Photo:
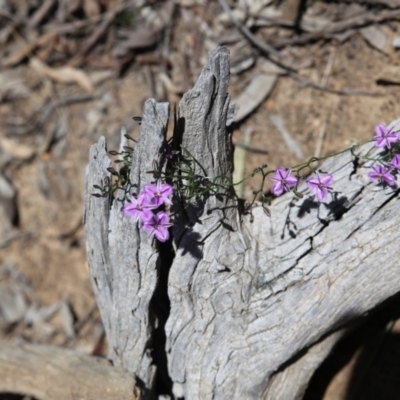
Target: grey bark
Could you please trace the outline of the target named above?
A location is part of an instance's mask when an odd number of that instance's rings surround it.
[[[240,214],[235,200],[221,189],[222,196],[207,196],[195,207],[184,210],[174,205],[177,216],[172,232],[173,261],[167,264],[160,247],[121,214],[121,202],[92,197],[93,185],[110,178],[104,138],[92,147],[86,175],[86,235],[88,259],[95,292],[110,345],[109,357],[117,364],[136,374],[151,389],[159,365],[152,352],[156,327],[161,323],[154,309],[165,306],[155,300],[160,286],[167,285],[170,311],[166,324],[161,326],[166,338],[167,372],[173,384],[173,396],[189,399],[274,399],[277,392],[280,400],[300,398],[312,374],[341,335],[336,331],[399,291],[400,283],[395,232],[399,221],[398,188],[383,188],[367,180],[367,163],[359,166],[350,150],[328,160],[320,167],[334,175],[336,189],[329,202],[317,204],[303,183],[298,189],[305,196],[297,201],[291,192],[278,198],[272,203],[270,218],[257,203],[248,216]],[[232,122],[234,109],[227,94],[229,79],[229,53],[224,47],[211,52],[207,64],[194,88],[183,97],[178,112],[176,139],[198,160],[198,172],[209,179],[222,176],[230,183],[233,168],[231,139],[228,126]],[[168,105],[150,100],[145,104],[139,142],[132,165],[131,178],[136,194],[144,183],[152,181],[150,163],[158,156],[163,143],[168,116]],[[299,362],[290,363],[303,349],[310,349]],[[169,268],[168,280],[163,282],[160,276]],[[357,151],[364,154],[372,145],[366,145]],[[276,374],[283,365],[288,367]]]
[[[150,239],[129,220],[123,217],[121,210],[122,203],[118,200],[121,196],[120,191],[111,205],[111,198],[97,198],[92,196],[94,185],[103,185],[112,178],[107,168],[112,167],[106,151],[105,139],[101,138],[98,143],[90,148],[89,163],[86,172],[86,206],[85,210],[86,244],[92,282],[109,343],[109,358],[118,366],[122,366],[134,373],[151,389],[154,382],[155,367],[152,363],[151,351],[154,328],[154,317],[150,312],[150,302],[153,296],[157,282],[157,265],[160,261],[154,241]],[[157,103],[153,100],[148,100],[145,104],[139,144],[133,155],[131,174],[132,194],[138,193],[145,183],[150,183],[152,176],[146,172],[153,169],[153,160],[158,159],[160,150],[165,140],[165,128],[168,122],[169,106],[165,103]]]

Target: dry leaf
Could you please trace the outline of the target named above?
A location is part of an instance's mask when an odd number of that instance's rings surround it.
[[[387,41],[387,39],[386,35],[379,26],[368,26],[368,27],[361,29],[360,28],[360,32],[363,37],[371,46],[384,53],[387,53],[386,45]]]
[[[392,45],[395,49],[399,49],[400,47],[400,36],[396,36],[393,40]]]
[[[2,73],[0,73],[0,102],[12,101],[13,100],[25,98],[30,96],[31,92],[29,88],[14,72],[9,70]]]
[[[7,328],[11,325],[16,323],[22,320],[27,310],[27,306],[23,291],[18,287],[14,285],[2,285],[0,288],[0,327],[2,330]]]
[[[379,71],[379,75],[377,76],[375,80],[377,84],[388,84],[399,85],[400,83],[400,71],[398,66],[394,65],[382,65]]]
[[[47,0],[43,2],[42,3],[39,8],[35,11],[30,19],[27,24],[30,29],[32,29],[38,26],[46,16],[52,9],[55,3],[55,0]]]
[[[10,181],[0,174],[0,219],[2,223],[1,229],[9,228],[8,224],[5,223],[6,221],[13,226],[18,214],[18,210],[16,200],[16,191],[14,187]]]
[[[283,75],[287,73],[287,71],[281,67],[280,68],[277,64],[265,59],[261,59],[259,63],[260,69],[263,72],[268,75]]]
[[[84,0],[83,4],[83,8],[86,16],[87,18],[94,17],[100,14],[101,13],[101,9],[100,6],[96,0]]]
[[[39,47],[46,46],[54,41],[58,37],[58,33],[53,32],[49,32],[36,39],[33,43],[24,43],[14,52],[4,60],[0,65],[4,68],[9,68],[14,66],[20,63],[24,59],[30,55],[35,49]]]
[[[116,71],[107,69],[107,70],[94,71],[89,74],[91,80],[94,85],[98,85],[106,80],[111,79],[116,77],[117,73]]]
[[[120,36],[124,36],[127,39],[121,42],[120,42],[114,50],[114,56],[121,57],[125,55],[131,50],[141,49],[153,46],[157,43],[157,32],[149,28],[145,27],[142,27],[132,32],[128,32],[120,30],[118,33]]]
[[[253,55],[248,54],[250,55],[239,57],[235,57],[232,61],[231,59],[230,72],[232,74],[237,75],[247,70],[252,67],[255,63],[257,58]]]
[[[24,160],[26,160],[30,158],[34,155],[35,151],[35,149],[29,146],[23,144],[17,143],[14,141],[5,137],[1,137],[0,140],[0,148],[5,152],[17,159]]]
[[[88,75],[83,70],[76,68],[68,66],[57,68],[52,68],[47,65],[37,58],[31,58],[30,63],[31,67],[38,73],[54,81],[62,83],[75,83],[79,85],[86,91],[90,93],[94,93],[94,88],[93,84]]]
[[[76,336],[75,332],[74,323],[74,316],[72,311],[71,306],[67,300],[63,300],[60,305],[60,312],[61,316],[62,324],[65,334],[68,339],[74,338]]]
[[[262,74],[255,77],[246,88],[245,90],[234,102],[239,108],[238,112],[235,118],[237,122],[243,119],[256,109],[265,99],[272,90],[276,82],[277,78],[275,75],[266,75]]]

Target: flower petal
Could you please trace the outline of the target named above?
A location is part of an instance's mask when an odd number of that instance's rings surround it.
[[[375,132],[377,136],[381,136],[386,134],[388,131],[387,127],[384,124],[380,123],[382,124],[378,124],[375,128]]]
[[[168,229],[161,226],[155,231],[155,236],[160,242],[164,242],[168,240],[169,238],[169,234]]]
[[[333,176],[329,174],[325,174],[321,176],[320,175],[320,180],[322,184],[326,187],[327,187],[333,184]]]

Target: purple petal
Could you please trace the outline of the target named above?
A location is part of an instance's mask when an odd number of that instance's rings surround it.
[[[320,201],[324,201],[326,198],[328,193],[331,189],[330,185],[333,183],[333,178],[331,174],[322,174],[318,173],[305,181],[308,187],[317,198]]]
[[[128,216],[130,216],[133,212],[137,210],[138,204],[138,200],[132,196],[129,198],[129,202],[124,205],[122,209],[123,213]]]
[[[321,183],[326,187],[328,187],[332,185],[334,180],[333,181],[333,176],[330,174],[325,174],[320,176]]]
[[[294,186],[296,185],[298,180],[297,179],[294,175],[290,175],[286,178],[286,182],[288,186]]]
[[[171,185],[162,183],[159,179],[156,184],[149,184],[145,185],[144,190],[151,198],[156,207],[158,207],[165,203],[170,205],[172,202],[168,197],[172,195],[173,189]]]
[[[382,177],[383,179],[388,185],[393,186],[396,182],[395,178],[393,176],[390,172],[385,172]]]
[[[383,124],[378,124],[375,128],[375,132],[377,136],[381,136],[387,133],[388,133],[388,131],[387,127]]]
[[[287,172],[289,171],[283,168],[278,168],[276,171],[275,175],[277,178],[278,179],[282,180],[286,178],[289,172]]]
[[[150,217],[151,217],[152,212],[148,209],[144,209],[140,210],[135,208],[129,208],[128,211],[125,207],[123,210],[125,215],[132,218],[135,222],[142,221],[142,222]]]
[[[391,162],[388,164],[392,167],[398,170],[400,170],[400,154],[396,154],[393,158]]]
[[[164,226],[169,225],[169,217],[167,213],[162,211],[156,215],[159,224]]]
[[[151,184],[146,184],[143,189],[143,190],[146,194],[154,196],[157,192],[157,187],[155,185]]]
[[[140,220],[143,222],[147,220],[152,217],[152,212],[148,209],[144,208],[141,212],[140,216]]]
[[[317,200],[318,199],[320,201],[324,201],[327,196],[328,190],[324,187],[320,188],[316,191]]]
[[[271,190],[274,195],[277,196],[281,195],[283,193],[284,189],[283,184],[282,186],[281,182],[276,182],[273,186]]]
[[[283,168],[279,167],[275,172],[274,177],[270,178],[275,181],[281,181],[286,178],[287,174],[287,171]]]
[[[143,208],[147,208],[150,209],[155,208],[155,204],[153,200],[153,197],[144,191],[141,191],[139,195],[138,196],[138,202]]]
[[[123,210],[124,214],[128,216],[133,212],[137,210],[137,202],[133,203],[134,202],[125,204],[122,210]]]
[[[391,147],[391,143],[396,143],[399,139],[398,134],[394,132],[383,124],[379,124],[375,127],[375,131],[376,135],[374,139],[376,142],[375,146],[378,147],[386,147],[390,149]]]
[[[147,219],[143,220],[143,224],[142,229],[147,230],[153,230],[156,225],[155,215],[152,213]]]
[[[385,147],[386,145],[386,140],[383,138],[376,138],[376,142],[375,146],[378,147]]]
[[[277,196],[281,195],[285,191],[289,191],[291,187],[296,185],[298,180],[295,176],[291,174],[291,169],[285,169],[279,166],[275,172],[273,177],[269,179],[275,182],[271,190],[274,195]]]
[[[379,174],[378,174],[375,172],[370,172],[369,174],[368,172],[368,177],[373,180],[377,180],[379,178]]]
[[[159,189],[161,194],[166,197],[171,196],[173,192],[173,189],[171,185],[164,183],[166,184],[160,184],[160,185]]]
[[[160,225],[159,229],[155,230],[154,235],[155,233],[155,237],[161,242],[164,242],[168,240],[169,238],[169,234],[168,229],[161,226]]]
[[[173,225],[169,221],[169,217],[167,213],[162,211],[156,214],[152,214],[150,218],[145,220],[143,223],[142,229],[148,231],[150,237],[154,236],[160,241],[164,241],[168,240],[169,236],[168,228]]]
[[[372,171],[368,174],[369,178],[373,180],[377,180],[380,182],[385,181],[388,185],[393,186],[396,182],[395,178],[394,177],[390,172],[390,170],[386,168],[381,165],[377,165],[372,167]]]
[[[143,229],[148,232],[148,236],[149,238],[154,236],[156,232],[156,228],[152,227],[146,227],[144,224],[142,228]]]
[[[311,178],[306,181],[307,186],[312,190],[316,189],[320,183],[318,179],[316,178]]]

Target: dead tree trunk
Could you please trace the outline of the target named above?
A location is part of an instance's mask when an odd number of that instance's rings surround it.
[[[121,202],[91,196],[93,186],[112,178],[107,169],[111,165],[103,138],[91,148],[89,164],[86,171],[86,207],[85,218],[87,251],[93,285],[109,342],[109,356],[114,363],[137,375],[144,383],[150,394],[154,394],[156,374],[171,384],[174,398],[197,399],[299,399],[312,374],[342,334],[345,325],[400,291],[400,283],[395,232],[399,222],[398,190],[380,188],[367,180],[365,167],[358,165],[350,151],[329,160],[321,167],[334,175],[336,191],[332,202],[319,205],[310,200],[305,185],[298,188],[306,196],[296,201],[291,193],[281,196],[272,203],[269,218],[257,204],[248,215],[242,215],[232,197],[212,195],[204,198],[198,208],[178,211],[170,243],[161,245],[150,239],[121,214]],[[227,93],[229,77],[229,53],[224,47],[210,53],[209,60],[193,90],[184,95],[179,107],[174,138],[194,156],[206,177],[225,176],[230,182],[233,168],[231,139],[229,129],[234,110]],[[145,104],[139,142],[134,153],[130,178],[135,191],[152,181],[152,160],[156,159],[164,142],[169,112],[168,104],[148,100]],[[358,151],[367,151],[368,145]]]

